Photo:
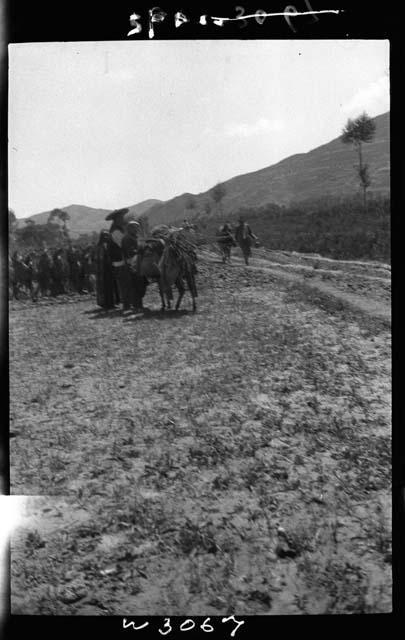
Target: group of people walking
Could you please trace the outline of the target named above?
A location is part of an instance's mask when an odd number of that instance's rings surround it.
[[[19,293],[22,286],[30,290],[32,297],[40,296],[55,296],[72,293],[90,293],[94,291],[93,263],[94,259],[94,249],[90,245],[84,248],[74,247],[70,241],[66,247],[44,247],[40,250],[29,251],[24,255],[19,251],[15,250],[9,260],[9,276],[11,293],[15,298],[19,298]]]
[[[12,293],[16,299],[21,284],[30,290],[33,300],[38,293],[43,296],[53,296],[72,293],[96,293],[97,305],[107,310],[122,305],[122,311],[142,311],[148,280],[142,273],[141,266],[143,244],[140,224],[135,220],[126,221],[127,208],[114,210],[106,216],[106,220],[111,222],[110,229],[102,229],[97,243],[84,248],[74,246],[70,240],[66,247],[48,248],[28,253],[24,257],[16,250],[10,260],[9,265]],[[252,245],[258,246],[258,239],[243,217],[239,217],[238,225],[234,228],[229,221],[225,223],[217,230],[216,239],[224,263],[230,261],[232,247],[240,246],[245,262],[248,266]],[[180,231],[192,231],[193,227],[185,222]]]
[[[259,243],[257,236],[252,231],[248,223],[246,223],[243,217],[239,217],[238,225],[234,230],[230,222],[227,222],[221,226],[219,228],[217,232],[217,241],[222,257],[224,263],[229,262],[231,257],[231,248],[239,245],[242,251],[245,263],[247,266],[249,263],[249,259],[251,255],[251,248],[253,243],[257,247]]]

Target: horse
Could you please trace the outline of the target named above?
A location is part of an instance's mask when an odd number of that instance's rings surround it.
[[[186,289],[184,283],[185,280],[191,295],[193,311],[196,311],[196,303],[197,291],[195,279],[195,271],[194,261],[188,256],[183,256],[174,250],[174,247],[167,243],[164,239],[155,237],[146,240],[140,250],[138,261],[139,274],[144,277],[157,283],[161,300],[161,310],[170,309],[173,298],[172,286],[175,285],[178,291],[178,297],[175,306],[176,312],[179,308]]]

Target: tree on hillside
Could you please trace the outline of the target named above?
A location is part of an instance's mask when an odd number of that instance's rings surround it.
[[[63,228],[63,232],[66,237],[68,237],[67,222],[70,218],[69,214],[65,211],[57,208],[51,211],[48,218],[48,223],[52,223],[55,219],[61,222]]]
[[[349,119],[342,132],[341,139],[344,144],[352,144],[357,151],[359,160],[358,174],[363,192],[363,203],[365,209],[367,205],[367,190],[371,183],[368,164],[364,162],[363,155],[363,143],[371,142],[374,137],[376,129],[376,124],[365,112],[355,120]]]
[[[47,223],[45,224],[35,224],[35,222],[31,220],[26,220],[26,226],[16,229],[15,234],[15,246],[21,250],[26,250],[41,249],[44,245],[51,246],[59,245],[61,238],[61,230],[59,226]]]
[[[223,211],[222,206],[222,201],[224,197],[226,194],[226,189],[223,183],[218,183],[212,190],[211,194],[216,206],[222,216]]]
[[[50,224],[54,222],[55,218],[57,220],[59,220],[59,210],[57,209],[53,209],[49,214],[47,222]]]

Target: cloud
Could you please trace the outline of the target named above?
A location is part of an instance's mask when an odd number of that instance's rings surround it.
[[[284,128],[284,124],[281,120],[277,119],[271,121],[265,118],[260,118],[256,123],[234,123],[230,124],[225,127],[225,135],[233,137],[237,136],[244,137],[248,137],[260,134],[272,133],[282,131]]]
[[[390,105],[389,80],[388,75],[384,75],[366,87],[361,88],[348,102],[342,105],[343,111],[348,114],[356,114],[359,112],[366,110],[377,113],[388,110]]]

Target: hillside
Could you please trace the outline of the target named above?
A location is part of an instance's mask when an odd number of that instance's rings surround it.
[[[356,170],[357,162],[356,152],[351,145],[344,145],[338,137],[330,142],[305,153],[293,155],[275,164],[257,171],[237,176],[223,183],[226,193],[222,203],[222,211],[213,205],[212,189],[199,194],[184,193],[165,202],[155,199],[149,199],[128,207],[131,215],[139,216],[146,213],[151,225],[178,222],[182,219],[232,217],[242,208],[255,209],[273,203],[280,205],[290,205],[303,200],[323,198],[327,196],[353,196],[359,192]],[[369,164],[372,184],[368,192],[372,195],[390,195],[390,135],[389,112],[374,118],[377,128],[374,140],[364,145],[364,159]],[[110,210],[92,208],[80,205],[71,205],[63,208],[71,217],[69,225],[73,236],[99,230],[105,226],[105,217]],[[47,222],[49,211],[29,217],[39,223]],[[207,203],[211,205],[207,212]]]
[[[359,189],[354,167],[358,161],[354,150],[350,145],[345,145],[337,138],[307,153],[293,155],[276,164],[261,170],[235,177],[223,183],[227,193],[222,201],[223,214],[230,217],[243,207],[255,208],[271,203],[286,205],[305,199],[314,199],[326,196],[348,196],[357,193]],[[372,182],[370,194],[389,194],[390,186],[390,150],[389,111],[375,118],[377,129],[373,142],[364,145],[364,159],[369,163]],[[205,217],[204,205],[207,200],[212,200],[210,190],[195,196],[184,194],[166,202],[156,205],[149,210],[148,217],[151,223],[169,222],[181,220],[185,215],[189,218]],[[191,196],[194,200],[196,206],[193,211],[186,209]],[[216,216],[219,212],[212,209],[212,214]]]
[[[100,209],[74,204],[61,208],[69,214],[70,218],[68,225],[72,236],[77,236],[83,233],[90,233],[94,231],[99,231],[110,224],[104,220],[106,216],[112,209]],[[160,202],[158,199],[149,199],[128,207],[130,216],[134,215],[138,216],[142,215],[152,206]],[[34,220],[36,224],[43,224],[47,222],[50,211],[46,211],[29,217],[30,220]],[[25,219],[19,221],[21,227]]]

